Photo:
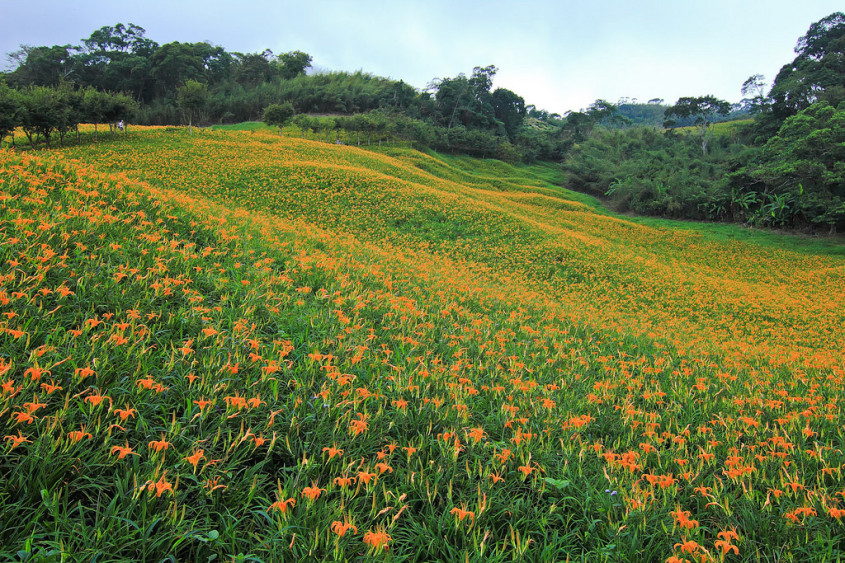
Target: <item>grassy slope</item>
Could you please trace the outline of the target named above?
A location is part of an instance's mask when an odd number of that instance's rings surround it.
[[[650,333],[689,345],[719,346],[719,351],[740,362],[751,345],[776,361],[799,348],[805,357],[845,349],[845,336],[837,336],[835,328],[845,320],[845,309],[838,295],[836,277],[842,270],[842,246],[803,248],[797,240],[782,236],[774,246],[771,237],[736,228],[676,228],[682,224],[663,221],[633,221],[608,215],[592,200],[549,184],[542,175],[548,169],[520,170],[495,161],[435,157],[406,149],[387,149],[382,154],[346,147],[250,132],[233,134],[206,133],[187,145],[179,133],[138,138],[134,143],[71,152],[116,170],[135,171],[154,182],[249,208],[266,210],[290,219],[297,218],[369,241],[433,251],[515,277],[583,315],[581,321],[642,334]],[[803,280],[816,278],[819,271],[830,272],[811,285]],[[693,315],[687,310],[689,303],[698,303]]]
[[[716,136],[734,136],[744,127],[753,123],[754,119],[748,118],[729,121],[714,123],[711,127],[712,134]],[[676,131],[683,132],[689,134],[700,134],[699,129],[695,126],[677,128]]]
[[[33,159],[3,153],[3,265],[0,432],[4,436],[0,520],[14,523],[0,535],[0,551],[60,549],[80,557],[205,559],[251,553],[268,560],[305,557],[351,559],[374,553],[362,540],[366,532],[385,528],[396,559],[510,559],[522,553],[533,559],[665,559],[685,548],[719,557],[719,531],[737,529],[742,557],[834,558],[841,528],[827,511],[839,505],[842,359],[841,252],[786,242],[735,241],[663,222],[637,223],[612,216],[546,182],[548,171],[384,148],[382,154],[254,133],[208,133],[190,138],[180,132],[135,132],[124,142],[81,147]],[[66,156],[122,172],[105,177]],[[316,501],[303,496],[313,483],[324,491]],[[341,538],[332,522],[356,525]],[[283,513],[272,504],[294,498]],[[698,524],[684,526],[684,509]],[[384,471],[367,484],[361,475]],[[135,452],[118,458],[124,444]]]

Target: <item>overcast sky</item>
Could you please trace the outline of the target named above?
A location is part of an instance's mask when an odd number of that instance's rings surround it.
[[[672,103],[682,96],[714,95],[732,102],[741,99],[740,86],[749,75],[761,73],[771,82],[781,66],[793,60],[795,43],[813,22],[844,8],[841,0],[624,0],[531,1],[473,0],[243,0],[239,2],[208,0],[0,0],[0,52],[4,56],[22,45],[78,44],[101,26],[133,23],[146,29],[147,37],[159,43],[208,41],[232,52],[260,52],[269,47],[276,54],[299,49],[312,55],[315,68],[323,70],[359,70],[404,81],[422,89],[434,78],[470,74],[475,66],[495,65],[499,69],[493,85],[514,90],[530,104],[557,113],[584,108],[599,97],[614,102],[624,96],[644,102],[657,97]]]

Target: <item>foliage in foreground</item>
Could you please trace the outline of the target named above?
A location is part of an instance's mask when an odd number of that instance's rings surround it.
[[[250,134],[180,135],[136,132],[135,142],[78,150],[74,156],[128,171],[109,175],[58,155],[0,154],[2,252],[0,303],[0,522],[0,550],[10,559],[65,554],[85,560],[325,559],[562,560],[570,556],[598,560],[834,560],[842,556],[842,347],[821,341],[844,312],[840,295],[802,323],[803,348],[782,322],[754,335],[764,317],[782,321],[800,314],[794,300],[829,292],[843,259],[719,244],[690,235],[628,224],[614,240],[617,219],[600,215],[515,171],[488,164],[497,174],[481,179],[459,166],[408,152],[391,157],[275,136]],[[675,302],[638,307],[637,275],[654,280],[657,265],[635,254],[637,244],[666,253],[650,260],[689,263],[692,279],[726,251],[749,271],[727,270],[737,283],[720,294],[679,293]],[[552,231],[575,271],[596,260],[593,284],[603,275],[618,288],[594,309],[574,300],[595,298],[570,272],[553,274],[551,285],[537,284],[540,271],[557,258],[522,254],[535,243],[547,249]],[[757,343],[756,359],[715,339],[718,323],[732,319],[739,334]],[[632,308],[628,326],[605,324],[594,310]],[[441,212],[437,228],[406,228],[398,220],[422,218],[413,212]],[[672,328],[647,317],[675,306],[688,310]],[[733,315],[732,292],[742,292],[750,305],[745,318]],[[224,179],[202,156],[232,165]],[[480,227],[501,210],[511,210],[493,230]],[[789,285],[797,271],[806,287]],[[170,169],[177,153],[185,170]],[[132,181],[143,173],[151,184]]]

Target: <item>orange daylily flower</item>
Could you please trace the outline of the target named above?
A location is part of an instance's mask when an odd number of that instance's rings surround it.
[[[90,403],[92,406],[96,407],[100,405],[104,400],[108,400],[111,405],[111,397],[97,393],[95,393],[85,397],[84,402]]]
[[[688,529],[692,529],[698,527],[699,523],[698,521],[690,518],[691,514],[690,511],[683,511],[678,509],[669,513],[674,517],[676,522],[681,528]]]
[[[721,540],[716,540],[714,543],[715,547],[721,550],[724,556],[733,551],[735,555],[739,555],[739,550],[737,546],[732,544],[727,541]]]
[[[367,471],[359,471],[357,474],[357,478],[359,482],[365,484],[369,484],[369,483],[373,477],[377,477],[376,473],[370,473]]]
[[[8,380],[0,384],[0,390],[4,394],[13,392],[15,388],[14,385],[14,380]]]
[[[129,408],[127,404],[125,409],[114,409],[115,415],[119,417],[122,423],[123,422],[130,417],[134,418],[137,411],[133,408]]]
[[[675,549],[680,548],[681,552],[687,554],[693,554],[697,552],[702,549],[702,546],[696,542],[692,540],[686,540],[682,542],[674,544]]]
[[[128,445],[128,443],[124,446],[113,446],[111,449],[111,455],[118,454],[118,459],[122,459],[129,455],[140,455],[133,451]]]
[[[68,432],[68,439],[73,443],[79,442],[83,438],[88,437],[86,438],[91,439],[94,437],[89,433],[85,432],[85,427],[83,426],[80,430],[72,431]]]
[[[315,482],[312,486],[306,487],[301,491],[302,496],[306,497],[308,500],[313,501],[317,500],[321,495],[321,493],[327,491],[323,488],[319,488]]]
[[[356,535],[358,532],[358,528],[349,522],[333,521],[331,525],[331,531],[338,535],[339,537],[343,537],[351,528]]]
[[[480,442],[483,438],[485,434],[483,428],[478,427],[476,428],[472,428],[468,433],[469,437],[473,439],[476,444]]]
[[[233,396],[228,396],[224,397],[224,400],[229,407],[233,407],[238,410],[243,409],[247,407],[247,402],[245,398],[239,396],[237,393]]]
[[[10,414],[17,424],[20,424],[24,423],[29,424],[33,423],[36,419],[36,417],[33,417],[30,413],[21,411],[22,412],[17,412]]]
[[[288,509],[294,507],[296,503],[296,498],[290,498],[286,500],[278,500],[269,507],[267,511],[273,510],[277,510],[283,515],[285,515]]]
[[[161,439],[156,441],[151,441],[148,443],[148,447],[153,450],[157,453],[163,450],[167,450],[171,445],[171,443],[165,440],[165,436],[162,435]]]
[[[367,420],[368,416],[363,414],[357,413],[358,419],[352,420],[349,426],[350,432],[353,436],[357,436],[362,433],[366,431],[368,426]]]
[[[204,458],[204,450],[200,449],[195,451],[192,455],[184,457],[193,467],[195,471],[201,458]]]
[[[525,477],[526,475],[526,477],[532,473],[535,469],[530,466],[526,465],[522,465],[524,466],[519,466],[517,469],[521,472],[522,472]]]
[[[141,389],[151,389],[158,383],[148,375],[144,378],[136,381],[136,385]]]
[[[510,449],[504,449],[500,452],[494,455],[499,461],[502,464],[506,463],[509,458],[510,458],[512,453]]]
[[[43,390],[49,395],[56,391],[60,391],[64,389],[55,383],[52,379],[49,383],[41,383],[40,385]]]
[[[205,408],[213,403],[211,400],[203,399],[199,399],[201,400],[193,400],[193,403],[198,406],[200,410],[204,410]]]
[[[333,481],[334,484],[340,487],[344,488],[349,486],[354,483],[356,479],[353,477],[347,477],[336,477]]]
[[[44,369],[36,366],[27,369],[24,374],[25,377],[29,377],[33,381],[40,379],[44,375],[51,375],[50,371]]]
[[[363,537],[363,541],[377,551],[384,549],[389,549],[389,543],[392,539],[390,535],[386,531],[384,527],[379,527],[374,531],[367,531]]]
[[[462,522],[465,518],[469,517],[473,522],[475,518],[475,514],[473,511],[469,511],[462,508],[455,507],[449,512],[456,516],[459,522]]]
[[[11,435],[7,435],[3,438],[11,444],[11,448],[9,449],[14,449],[23,443],[31,443],[31,440],[28,438],[23,436],[19,431],[17,436]]]
[[[155,495],[158,499],[164,492],[169,491],[173,494],[175,494],[172,484],[166,481],[166,470],[157,482],[149,484],[149,491],[151,492],[155,491]]]
[[[35,395],[32,402],[28,402],[23,404],[23,406],[27,412],[31,414],[47,405],[38,401]]]

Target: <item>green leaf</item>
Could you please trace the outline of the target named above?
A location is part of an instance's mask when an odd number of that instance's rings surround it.
[[[546,477],[545,482],[549,484],[562,491],[570,486],[570,480],[562,480]]]

